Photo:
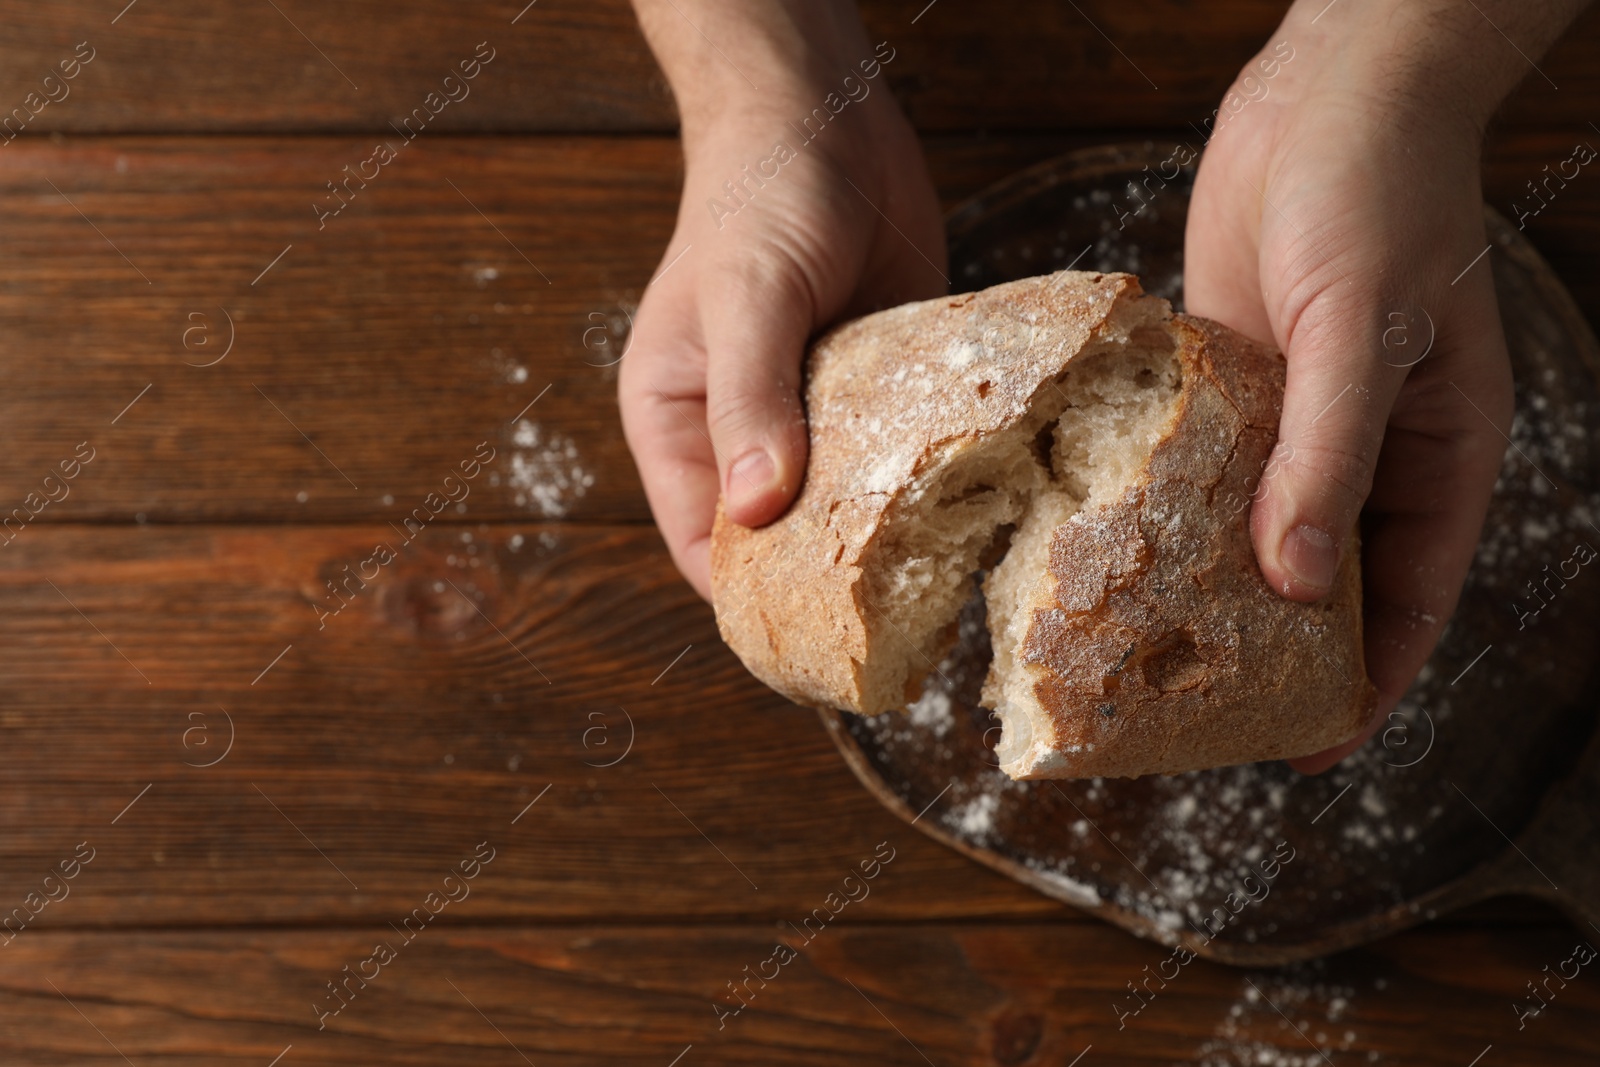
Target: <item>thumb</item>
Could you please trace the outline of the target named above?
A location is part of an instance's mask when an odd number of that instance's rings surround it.
[[[807,437],[799,391],[801,358],[815,319],[813,297],[801,271],[782,251],[750,246],[704,271],[699,298],[706,351],[707,420],[728,519],[746,526],[760,526],[780,516],[798,491],[806,463]]]
[[[1372,327],[1374,302],[1349,291],[1353,287],[1348,282],[1321,293],[1296,317],[1285,343],[1287,373],[1278,445],[1252,506],[1251,531],[1258,562],[1268,583],[1284,597],[1301,601],[1318,600],[1330,591],[1358,516],[1369,493],[1388,418],[1406,372],[1377,356]]]

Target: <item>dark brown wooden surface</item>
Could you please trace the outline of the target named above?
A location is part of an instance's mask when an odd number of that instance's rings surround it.
[[[916,888],[878,913],[892,919],[1073,914],[906,831],[856,784],[809,710],[792,706],[754,681],[719,642],[709,610],[677,576],[653,528],[457,525],[404,546],[387,527],[158,527],[32,529],[12,544],[0,580],[0,676],[9,680],[4,725],[14,753],[0,781],[0,806],[14,822],[0,849],[16,897],[81,839],[101,851],[50,925],[377,921],[403,910],[478,839],[522,841],[460,910],[478,918],[739,918],[814,907],[820,872],[847,870],[888,836],[903,844],[896,868]],[[321,578],[365,557],[380,539],[401,550],[387,574],[321,627],[312,605],[327,595]],[[148,784],[151,790],[113,827],[110,821]],[[205,891],[171,894],[169,878]],[[96,759],[84,760],[84,737],[95,738]],[[543,794],[513,831],[510,819]],[[91,689],[61,683],[94,678]]]
[[[626,0],[549,0],[443,5],[426,0],[362,0],[329,6],[294,0],[220,6],[200,0],[139,0],[113,24],[122,2],[70,0],[23,8],[8,22],[0,102],[20,102],[79,42],[88,41],[96,53],[59,104],[50,104],[34,122],[40,132],[378,130],[409,112],[483,41],[496,51],[465,99],[446,107],[429,126],[438,131],[667,131],[677,123],[671,97],[632,20]],[[952,0],[869,0],[861,5],[870,36],[896,49],[884,75],[918,127],[927,130],[1121,130],[1202,124],[1242,65],[1269,41],[1288,4],[1280,0],[1161,0],[1147,4],[1107,0],[1010,5],[1000,18],[989,4]],[[1600,92],[1600,18],[1591,11],[1539,66],[1551,82],[1534,75],[1507,115],[1519,127],[1570,130],[1596,120],[1592,103]],[[737,43],[721,42],[725,55],[760,89],[762,72],[741,60]],[[1327,18],[1371,18],[1370,13],[1334,11]]]
[[[1514,937],[1472,928],[1426,929],[1317,964],[1276,971],[1238,970],[1198,961],[1189,964],[1120,1032],[1113,1004],[1167,953],[1094,923],[856,925],[822,929],[794,960],[722,1025],[712,1003],[738,1004],[725,985],[773,954],[776,924],[489,926],[458,923],[421,930],[363,989],[351,980],[346,1006],[319,1031],[317,1006],[336,1006],[325,985],[371,955],[377,941],[401,941],[388,927],[41,935],[18,939],[0,958],[0,1043],[10,1062],[96,1064],[146,1065],[267,1063],[287,1048],[283,1064],[622,1064],[653,1067],[679,1062],[793,1065],[858,1064],[1067,1064],[1088,1049],[1080,1064],[1231,1063],[1404,1063],[1427,1067],[1460,1067],[1493,1046],[1483,1062],[1585,1067],[1600,1053],[1600,993],[1593,982],[1573,982],[1520,1031],[1507,992],[1568,956],[1577,937],[1562,930],[1519,930]],[[915,887],[892,863],[878,878],[885,896]],[[1326,1062],[1312,1051],[1312,1039],[1330,1051]]]
[[[710,613],[677,577],[653,528],[616,423],[612,359],[670,228],[680,170],[671,100],[622,3],[541,0],[511,25],[521,6],[139,3],[111,4],[0,5],[0,107],[16,103],[82,39],[98,50],[66,98],[0,151],[0,502],[17,507],[84,440],[96,459],[0,553],[0,916],[22,907],[82,842],[95,856],[0,952],[0,1062],[23,1064],[521,1064],[1073,1064],[1209,1062],[1323,1062],[1268,1001],[1321,1042],[1333,1063],[1590,1064],[1600,1050],[1600,999],[1589,967],[1520,1031],[1513,1006],[1586,935],[1541,904],[1504,898],[1306,969],[1242,972],[1196,962],[1121,1032],[1111,1003],[1168,954],[998,876],[906,828],[854,781],[815,718],[755,684],[718,641]],[[1281,3],[1032,5],[1012,12],[942,0],[910,25],[923,3],[865,5],[871,32],[900,49],[887,78],[920,126],[946,204],[1068,147],[1184,133],[1271,30]],[[1530,80],[1502,122],[1487,160],[1486,197],[1503,211],[1544,164],[1564,158],[1600,112],[1593,13],[1541,66],[1562,88]],[[320,233],[310,205],[325,182],[485,38],[499,50],[472,90]],[[722,1032],[710,1004],[859,863],[885,840],[897,851],[865,901],[851,906]],[[484,840],[497,855],[450,908],[319,1034],[313,1003]],[[1575,182],[1528,230],[1591,317],[1600,305],[1600,186]],[[484,440],[497,451],[465,502],[404,548],[393,526]],[[516,456],[548,476],[553,435],[594,484],[551,494],[553,515],[509,483]],[[319,631],[315,604],[384,539],[398,556]],[[539,445],[519,444],[513,419],[534,398]]]
[[[513,455],[541,465],[553,438],[571,443],[592,486],[557,493],[561,517],[591,521],[648,521],[649,513],[617,424],[613,359],[671,228],[680,166],[677,144],[666,138],[420,138],[320,232],[311,206],[324,182],[371,149],[359,138],[76,138],[18,143],[0,152],[1,337],[8,349],[0,421],[10,432],[0,460],[0,499],[12,507],[83,440],[98,451],[67,498],[48,507],[40,520],[323,522],[402,519],[482,440],[499,449],[498,468],[472,487],[471,519],[490,522],[552,517],[510,483]],[[948,204],[1020,168],[1099,138],[1084,135],[965,136],[929,137],[929,162]],[[1529,225],[1530,235],[1585,308],[1600,306],[1593,250],[1600,245],[1600,197],[1576,183]],[[1570,153],[1574,133],[1522,133],[1499,138],[1489,156],[1487,199],[1507,214],[1528,176]],[[540,446],[518,449],[511,420],[548,385],[551,390],[525,415],[541,429]],[[231,331],[235,347],[214,367]]]

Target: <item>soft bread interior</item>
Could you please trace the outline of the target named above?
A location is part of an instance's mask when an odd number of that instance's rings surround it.
[[[1079,511],[1093,509],[1117,499],[1143,479],[1143,470],[1156,444],[1171,430],[1183,381],[1174,342],[1164,329],[1135,332],[1124,344],[1083,355],[1072,361],[1059,387],[1070,398],[1055,427],[1050,482],[1030,499],[1005,555],[983,583],[994,659],[983,692],[983,703],[999,716],[1003,729],[995,754],[1003,768],[1032,753],[1035,759],[1047,759],[1055,750],[1053,730],[1033,690],[1039,668],[1020,660],[1017,654],[1036,610],[1054,603],[1053,580],[1047,572],[1054,531]]]
[[[953,638],[957,615],[972,593],[974,572],[1001,528],[1018,522],[1032,497],[1048,483],[1045,469],[1035,454],[1035,441],[1058,412],[1058,404],[1047,402],[1018,425],[977,444],[964,441],[950,442],[944,458],[933,462],[894,506],[901,514],[892,517],[863,570],[863,613],[880,640],[858,668],[863,713],[872,714],[901,707],[916,695],[907,689],[931,672]]]
[[[858,675],[864,713],[872,714],[906,705],[955,639],[955,621],[982,568],[993,567],[983,586],[995,659],[983,697],[1004,725],[998,752],[1003,765],[1037,742],[1049,747],[1050,730],[1032,691],[1034,670],[1015,658],[1036,601],[1051,594],[1047,570],[1052,532],[1080,509],[1116,498],[1139,481],[1153,447],[1171,427],[1181,389],[1181,373],[1163,302],[1151,300],[1124,303],[1062,373],[1036,392],[1026,417],[1009,429],[980,441],[955,440],[926,462],[893,505],[883,535],[863,563],[862,612],[877,638]]]

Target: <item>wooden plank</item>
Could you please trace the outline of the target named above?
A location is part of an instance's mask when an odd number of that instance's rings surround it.
[[[885,839],[899,848],[908,891],[877,909],[881,917],[1004,915],[1077,918],[1075,913],[971,863],[905,827],[853,780],[813,711],[788,704],[751,678],[718,640],[709,609],[678,579],[653,529],[568,526],[428,529],[409,545],[389,527],[52,527],[26,530],[0,557],[0,675],[7,683],[0,723],[0,801],[9,825],[0,850],[0,912],[16,905],[81,841],[98,851],[67,902],[40,916],[39,925],[375,921],[404,910],[463,850],[484,839],[507,846],[496,875],[461,910],[476,917],[734,917],[810,908],[820,871],[843,873]],[[372,581],[344,585],[349,604],[320,620],[314,603],[339,604],[324,582],[364,571]],[[379,541],[394,546],[395,560],[361,567]]]
[[[101,48],[72,91],[0,152],[0,332],[8,362],[0,500],[20,504],[87,439],[96,457],[0,554],[0,701],[1,908],[38,901],[81,841],[96,850],[57,901],[0,944],[0,1057],[15,1063],[736,1063],[1079,1063],[1218,1062],[1322,1062],[1266,999],[1323,1042],[1335,1061],[1592,1063],[1598,1050],[1594,984],[1577,978],[1520,1031],[1512,1005],[1571,952],[1576,935],[1539,906],[1505,900],[1305,970],[1243,974],[1196,963],[1121,1031],[1110,1004],[1168,954],[1028,892],[930,843],[879,808],[845,771],[814,718],[767,693],[720,646],[709,613],[678,580],[653,532],[616,424],[606,341],[614,345],[670,231],[680,172],[668,139],[458,138],[451,131],[670,131],[672,102],[621,0],[515,0],[492,12],[419,3],[205,9],[189,0],[104,9],[75,1],[17,14],[0,44],[0,101],[18,101],[80,39]],[[930,138],[929,160],[946,203],[1069,145],[1201,120],[1283,5],[1238,0],[1193,14],[1088,0],[1074,11],[1040,5],[998,21],[980,6],[872,3],[868,27],[901,48],[885,79],[924,130],[1064,130]],[[1595,14],[1541,66],[1562,88],[1525,84],[1488,159],[1487,194],[1501,208],[1584,133],[1600,89]],[[497,59],[353,205],[317,230],[311,199],[384,128],[486,38]],[[897,850],[866,901],[847,911],[722,1031],[710,1003],[882,841]],[[497,851],[463,899],[319,1033],[314,1002],[483,841]],[[447,508],[319,630],[315,603],[425,498],[485,440],[495,449],[460,512]],[[1600,306],[1600,194],[1577,181],[1529,227],[1586,307]],[[77,137],[117,131],[340,132],[313,139]],[[233,316],[241,340],[222,364],[194,368],[220,352],[222,316]],[[510,417],[535,397],[536,442]]]
[[[13,509],[85,441],[96,457],[67,497],[40,510],[40,519],[322,521],[401,516],[486,439],[502,454],[500,465],[475,487],[475,517],[646,520],[649,514],[616,422],[614,364],[642,288],[659,261],[677,208],[678,148],[668,140],[458,139],[420,141],[321,231],[310,208],[323,181],[370,149],[349,139],[109,139],[17,148],[0,161],[0,208],[13,222],[0,237],[0,336],[7,338],[12,387],[0,401],[0,419],[16,428],[15,447],[0,459],[0,499]],[[953,199],[1066,145],[1061,138],[953,145],[947,181]],[[537,443],[520,446],[512,419],[536,399]]]
[[[810,909],[821,872],[845,873],[880,842],[890,841],[902,890],[875,897],[875,919],[1034,917],[1069,923],[1087,918],[986,870],[901,824],[852,778],[813,712],[792,706],[754,681],[719,641],[709,611],[676,576],[653,530],[569,525],[427,528],[409,544],[386,526],[253,528],[197,526],[90,527],[59,525],[27,530],[0,557],[0,674],[7,682],[0,722],[0,805],[9,815],[0,848],[0,916],[19,905],[82,842],[95,852],[67,899],[40,912],[33,930],[135,924],[380,922],[408,909],[439,873],[482,839],[503,850],[495,871],[457,911],[476,920],[727,919]],[[1462,917],[1461,923],[1551,926],[1550,913],[1511,901]],[[397,553],[366,586],[346,579],[382,540]],[[345,582],[340,599],[328,594],[326,580]]]
[[[1570,962],[1578,935],[1552,931],[1514,935],[1425,929],[1314,965],[1271,971],[1239,971],[1198,961],[1179,967],[1167,951],[1098,925],[916,925],[814,926],[810,943],[780,922],[734,926],[479,928],[460,922],[448,904],[431,926],[416,926],[409,942],[389,928],[23,935],[0,953],[0,1044],[15,1063],[255,1064],[376,1064],[571,1065],[765,1064],[793,1067],[864,1063],[988,1067],[1028,1064],[1409,1064],[1460,1067],[1489,1052],[1483,1063],[1591,1064],[1600,1053],[1600,994],[1592,974],[1548,981],[1547,1007],[1519,1030],[1514,1004],[1534,1005],[1526,987]],[[886,884],[910,876],[890,865],[876,882]],[[501,875],[490,864],[475,881],[484,887]],[[1136,1016],[1130,983],[1147,992]],[[775,953],[784,939],[795,955]]]
[[[218,8],[196,0],[110,5],[72,0],[28,8],[9,19],[0,51],[0,107],[21,106],[81,41],[94,48],[94,59],[27,126],[23,135],[49,132],[379,130],[414,107],[484,41],[496,57],[470,86],[471,96],[445,106],[429,127],[439,131],[667,131],[677,121],[670,95],[623,0],[504,0],[491,6],[361,2],[321,8],[304,0]],[[984,5],[870,0],[861,6],[870,35],[896,48],[885,77],[916,123],[925,130],[1115,130],[1203,124],[1242,65],[1271,40],[1285,7],[1281,0],[1233,0],[1204,6],[1085,0],[1075,5],[1027,5],[996,19]],[[1592,120],[1600,73],[1590,60],[1600,45],[1600,20],[1591,11],[1533,72],[1510,112],[1519,125],[1578,130]],[[720,44],[737,63],[737,41]]]
[[[87,40],[95,56],[71,82],[61,102],[47,104],[24,132],[161,132],[381,130],[447,89],[442,82],[487,43],[490,62],[429,122],[430,131],[669,129],[676,123],[671,95],[640,34],[627,0],[542,0],[517,18],[527,0],[509,0],[491,5],[447,5],[425,0],[358,0],[335,8],[294,0],[220,8],[196,0],[132,4],[112,23],[122,5],[70,0],[12,16],[0,53],[0,98],[7,110],[43,88],[43,78]]]
[[[614,355],[671,230],[679,178],[677,147],[665,138],[420,138],[320,231],[310,205],[323,184],[368,150],[360,139],[97,139],[19,146],[0,154],[0,337],[4,338],[8,387],[0,401],[9,446],[0,457],[0,514],[26,505],[39,521],[354,521],[403,517],[484,440],[497,451],[497,465],[473,486],[468,521],[545,519],[646,522],[649,515],[616,420]],[[1600,272],[1589,252],[1600,240],[1600,184],[1578,180],[1529,225],[1584,307],[1600,306]],[[1043,136],[930,139],[930,163],[947,203],[1086,139]],[[1489,199],[1507,213],[1525,182],[1572,149],[1565,133],[1502,137],[1489,158]],[[44,477],[86,443],[96,456],[60,501],[46,504]],[[512,418],[537,398],[526,419],[521,445]]]
[[[92,141],[6,153],[0,173],[0,210],[18,223],[4,234],[0,323],[14,386],[0,402],[0,416],[17,434],[0,483],[17,502],[83,440],[101,453],[51,518],[236,518],[272,522],[358,515],[399,519],[486,439],[502,454],[497,467],[473,488],[479,517],[646,517],[636,477],[618,429],[605,330],[620,329],[667,240],[676,200],[677,149],[671,142],[417,140],[320,232],[311,206],[327,181],[372,152],[367,142],[342,138],[226,141],[184,139]],[[528,415],[528,447],[517,447],[512,419],[551,386]]]

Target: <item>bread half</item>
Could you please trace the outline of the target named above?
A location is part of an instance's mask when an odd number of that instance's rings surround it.
[[[1165,301],[1143,295],[1133,275],[1063,272],[884,311],[838,327],[816,342],[808,360],[806,394],[811,446],[805,484],[791,509],[775,523],[752,531],[717,515],[712,542],[713,593],[721,636],[755,675],[794,701],[874,714],[905,707],[955,639],[957,615],[981,577],[994,655],[982,699],[1002,720],[1000,766],[1015,778],[1138,776],[1309,754],[1349,739],[1368,721],[1374,699],[1363,665],[1358,552],[1347,550],[1334,591],[1319,604],[1294,604],[1274,594],[1259,573],[1250,540],[1247,513],[1276,437],[1284,377],[1282,356],[1216,324],[1171,312]]]

